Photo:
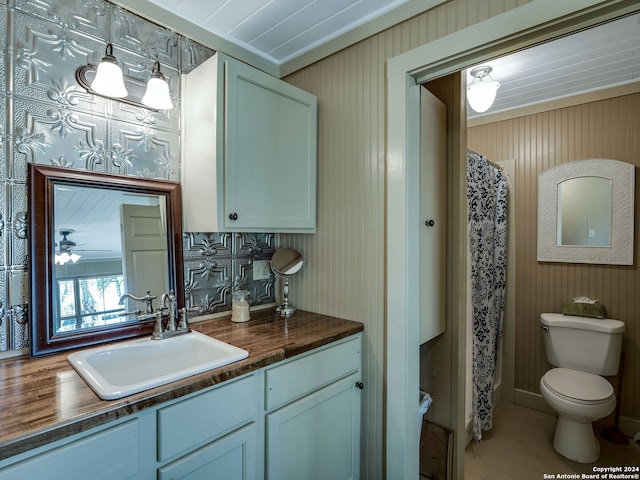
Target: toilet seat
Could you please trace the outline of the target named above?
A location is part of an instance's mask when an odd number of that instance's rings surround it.
[[[548,371],[543,377],[544,384],[555,394],[569,401],[586,405],[603,403],[614,397],[614,391],[612,385],[602,377],[592,374],[564,368],[555,368]]]

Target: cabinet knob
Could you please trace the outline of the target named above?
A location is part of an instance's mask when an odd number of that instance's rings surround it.
[[[354,385],[359,389],[361,390],[365,387],[364,386],[363,382],[359,381]]]
[[[425,221],[425,225],[428,227],[432,227],[436,224],[435,223],[433,219],[430,219]]]
[[[235,212],[230,214],[229,215],[229,219],[233,221],[237,220],[238,218],[237,212],[236,214]]]

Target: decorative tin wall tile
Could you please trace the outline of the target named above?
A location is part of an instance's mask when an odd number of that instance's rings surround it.
[[[253,269],[254,259],[250,258],[239,257],[234,260],[234,271],[233,290],[248,290],[250,293],[249,300],[251,305],[257,305],[275,302],[274,286],[276,279],[272,272],[267,280],[253,280]]]
[[[125,123],[113,120],[111,124],[111,146],[109,162],[109,171],[120,174],[133,175],[146,178],[152,178],[179,181],[180,166],[179,161],[179,134],[151,128],[145,125]]]
[[[234,240],[234,254],[240,256],[247,256],[258,259],[270,259],[275,250],[274,243],[275,235],[271,233],[236,233]]]
[[[12,224],[8,219],[9,211],[7,207],[7,198],[6,185],[4,182],[0,182],[0,267],[4,267],[6,264],[6,253],[8,248],[8,244],[10,240],[10,234],[8,234],[7,225]],[[3,278],[0,274],[0,290],[4,287],[1,283]],[[1,295],[0,300],[3,298]]]
[[[212,50],[169,30],[145,20],[103,0],[0,0],[0,118],[7,120],[0,123],[0,350],[24,348],[28,343],[28,307],[8,305],[6,289],[10,272],[28,269],[27,163],[33,162],[71,168],[180,181],[180,74],[189,72],[213,54]],[[189,233],[185,235],[183,251],[186,306],[201,308],[203,314],[231,310],[231,290],[240,286],[252,291],[252,304],[275,302],[272,279],[253,281],[253,260],[269,259],[274,252],[274,234]],[[127,75],[147,81],[155,60],[161,61],[161,70],[168,78],[175,109],[157,112],[90,94],[76,82],[75,73],[80,66],[99,63],[110,40],[114,46],[114,53]]]
[[[28,347],[28,323],[29,319],[27,306],[16,306],[11,309],[12,313],[10,330],[12,334],[11,337],[11,348],[15,349],[19,349]]]
[[[109,153],[107,141],[107,123],[104,117],[40,103],[24,101],[16,99],[14,103],[15,123],[14,146],[15,150],[14,169],[14,177],[26,180],[26,164],[29,162],[98,171],[105,171],[105,163]]]
[[[14,55],[15,87],[14,94],[33,100],[56,104],[67,108],[88,110],[98,113],[104,112],[104,99],[89,94],[75,80],[75,71],[82,65],[99,62],[104,52],[104,43],[58,26],[18,12],[15,16]]]
[[[4,351],[11,348],[9,337],[9,331],[12,319],[8,310],[7,305],[8,305],[6,291],[5,287],[8,283],[8,272],[4,270],[0,270],[0,351]]]
[[[213,55],[216,52],[186,37],[181,37],[181,67],[182,73],[188,73]]]
[[[185,239],[183,243],[184,249],[184,256],[185,260],[204,257],[231,258],[232,254],[232,244],[231,239],[233,234],[229,233],[188,233],[184,235]]]
[[[5,6],[0,6],[0,92],[5,93],[8,86],[6,82],[6,73],[7,75],[5,60],[7,49],[7,12]],[[2,100],[4,100],[3,96]]]
[[[209,313],[230,310],[230,294],[232,286],[231,273],[231,259],[210,257],[197,260],[188,260],[184,262],[185,294],[185,303],[187,308],[202,307],[202,313]]]
[[[27,232],[28,232],[27,213],[27,188],[25,184],[6,184],[7,192],[11,200],[10,220],[5,227],[5,231],[9,241],[7,244],[9,251],[9,260],[13,266],[18,266],[22,267],[27,265],[28,259]]]
[[[179,52],[178,43],[178,34],[135,15],[113,4],[112,9],[111,41],[114,45],[118,45],[151,60],[158,60],[162,63],[177,68]]]
[[[0,94],[0,119],[2,119],[0,122],[0,182],[7,178],[7,155],[6,157],[7,149],[7,129],[5,125],[6,119],[6,103],[7,99],[4,95]]]
[[[80,32],[98,38],[106,38],[107,19],[106,14],[110,4],[101,0],[14,0],[15,8],[50,21],[69,31]]]

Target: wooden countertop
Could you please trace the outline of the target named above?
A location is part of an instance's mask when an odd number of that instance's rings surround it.
[[[241,375],[363,331],[362,323],[307,312],[299,311],[290,319],[284,319],[269,311],[252,312],[252,319],[246,323],[232,323],[228,317],[191,323],[192,329],[247,350],[250,357],[241,361],[117,400],[106,401],[99,398],[66,361],[68,352],[35,359],[21,357],[0,361],[0,460],[77,433]]]

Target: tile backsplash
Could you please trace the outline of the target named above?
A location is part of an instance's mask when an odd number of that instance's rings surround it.
[[[213,51],[177,33],[148,21],[104,0],[0,0],[0,191],[0,350],[20,349],[28,345],[28,311],[26,306],[11,306],[8,296],[8,279],[12,273],[28,271],[28,217],[27,166],[29,162],[121,175],[122,174],[180,182],[180,73],[187,73],[212,55]],[[251,291],[253,304],[275,303],[274,278],[253,281],[252,261],[271,258],[274,248],[274,234],[189,233],[184,235],[184,273],[186,306],[208,313],[230,310],[232,290],[241,287]],[[76,82],[75,72],[82,65],[99,63],[109,42],[126,75],[147,80],[156,59],[160,61],[162,71],[168,79],[175,106],[174,110],[155,112],[89,94]]]

